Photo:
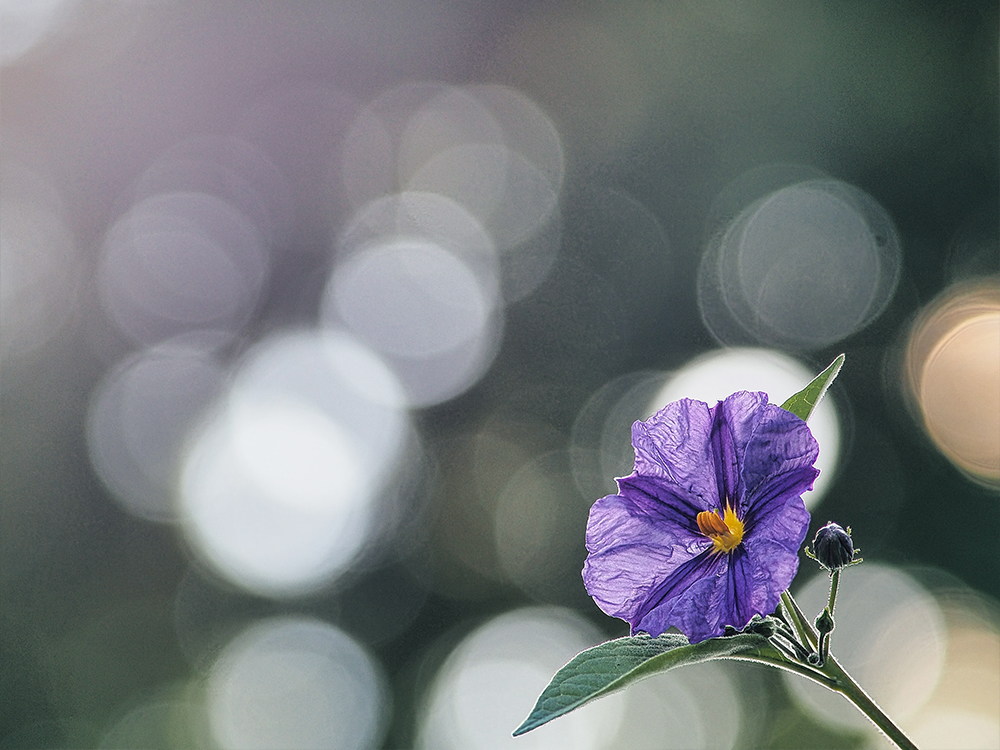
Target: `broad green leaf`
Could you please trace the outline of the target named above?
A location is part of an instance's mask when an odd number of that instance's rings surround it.
[[[818,375],[802,390],[792,396],[780,406],[795,415],[807,422],[809,417],[822,398],[833,381],[837,376],[845,360],[845,354],[840,354],[825,370]]]
[[[653,638],[645,634],[608,641],[582,652],[559,670],[542,693],[530,715],[513,734],[521,735],[573,710],[594,699],[623,688],[636,681],[679,666],[715,659],[766,654],[778,656],[766,637],[753,633],[741,633],[731,636],[709,639],[692,645],[684,635],[666,634]]]

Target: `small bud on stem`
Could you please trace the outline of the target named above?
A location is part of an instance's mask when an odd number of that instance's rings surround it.
[[[855,550],[850,534],[850,526],[846,529],[833,522],[829,522],[816,532],[811,549],[806,548],[806,554],[831,572],[836,571],[853,564],[861,562],[861,558],[855,558],[859,550]]]

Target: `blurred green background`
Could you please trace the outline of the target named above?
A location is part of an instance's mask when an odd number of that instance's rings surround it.
[[[847,362],[814,426],[822,447],[810,534],[829,519],[850,526],[867,562],[844,573],[833,650],[921,747],[1000,747],[1000,245],[998,241],[998,12],[997,3],[677,2],[114,2],[0,2],[0,747],[209,748],[856,748],[885,746],[852,709],[767,669],[716,663],[660,676],[515,740],[510,737],[553,672],[580,649],[627,631],[589,601],[580,578],[588,507],[632,467],[628,426],[676,397],[715,399],[742,388],[767,390],[778,404],[843,351]],[[826,583],[805,557],[793,590],[818,612]]]

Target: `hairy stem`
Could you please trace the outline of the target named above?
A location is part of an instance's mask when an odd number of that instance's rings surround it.
[[[917,750],[916,746],[893,722],[829,652],[829,633],[825,633],[820,653],[822,660],[814,669],[802,664],[794,669],[787,664],[776,664],[774,659],[759,658],[754,660],[771,664],[802,675],[839,693],[853,703],[884,734],[902,750]],[[816,632],[788,591],[781,594],[783,607],[803,642],[817,648],[820,644]],[[832,582],[828,609],[832,615],[839,581],[839,571],[835,571]]]
[[[835,684],[832,689],[842,694],[873,722],[875,726],[902,750],[918,750],[916,746],[892,721],[843,668],[831,654],[821,671],[832,679]]]
[[[817,634],[810,623],[788,591],[781,593],[781,601],[787,617],[791,622],[797,633],[802,644],[815,650],[818,644]]]
[[[835,569],[831,575],[831,583],[828,607],[830,614],[833,615],[837,593],[838,592],[840,575],[840,569]]]

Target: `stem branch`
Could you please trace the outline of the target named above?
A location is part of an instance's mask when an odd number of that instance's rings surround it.
[[[831,689],[842,694],[873,722],[879,730],[883,733],[902,750],[918,750],[916,746],[892,721],[843,668],[831,654],[821,670],[836,683]]]
[[[817,634],[810,623],[788,591],[781,593],[781,601],[786,613],[788,619],[790,620],[798,635],[802,644],[815,649],[818,643]]]
[[[765,655],[744,658],[770,664],[804,676],[841,694],[855,705],[882,732],[902,750],[918,750],[916,746],[892,721],[855,681],[829,652],[829,633],[823,634],[821,640],[788,591],[781,594],[782,603],[788,618],[804,643],[815,648],[821,646],[822,661],[815,669],[802,664],[789,664],[786,660]],[[839,582],[839,571],[834,571],[829,601],[829,610],[832,616]]]
[[[834,691],[838,691],[837,682],[818,671],[789,658],[775,657],[759,652],[752,654],[735,654],[730,657],[736,660],[756,662],[773,666],[800,675]]]

